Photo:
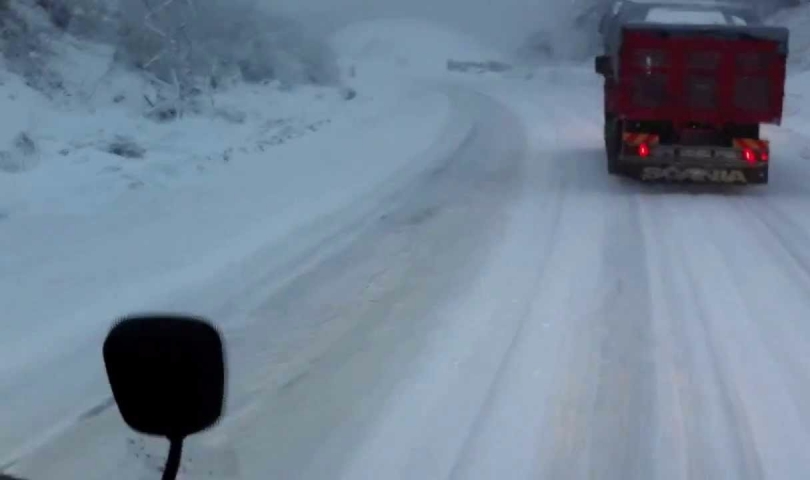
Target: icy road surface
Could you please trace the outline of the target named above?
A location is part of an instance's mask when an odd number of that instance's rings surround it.
[[[772,130],[774,166],[770,186],[737,190],[653,187],[607,176],[602,149],[600,87],[587,67],[540,70],[533,79],[444,80],[419,85],[447,97],[451,110],[440,148],[430,149],[423,172],[383,195],[368,196],[367,215],[329,233],[327,255],[299,255],[279,270],[255,277],[233,301],[245,305],[241,322],[225,327],[233,367],[228,419],[189,446],[184,478],[282,479],[802,479],[810,472],[810,166],[800,153],[810,139],[789,129]],[[161,462],[142,452],[162,452],[164,445],[141,440],[125,431],[115,410],[99,407],[57,439],[15,463],[11,470],[34,479],[157,479],[147,467]],[[224,304],[210,313],[235,311]]]

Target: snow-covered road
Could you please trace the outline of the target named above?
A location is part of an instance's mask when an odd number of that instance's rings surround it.
[[[420,285],[377,300],[369,324],[346,336],[305,373],[255,408],[263,413],[233,427],[237,451],[246,452],[243,473],[248,479],[266,474],[287,478],[434,478],[447,479],[537,478],[662,479],[709,478],[801,478],[810,467],[807,397],[810,380],[807,316],[810,306],[805,227],[800,210],[807,200],[800,181],[810,173],[802,166],[791,179],[778,175],[768,189],[747,191],[653,189],[606,177],[600,149],[598,116],[586,90],[550,82],[545,92],[493,88],[490,99],[478,97],[477,136],[453,155],[458,168],[448,169],[437,183],[451,207],[461,197],[466,208],[437,208],[435,218],[412,228],[415,246],[432,249],[428,266],[410,259],[411,275],[393,277]],[[423,238],[453,224],[455,236],[441,245]],[[481,202],[492,211],[475,213],[470,224],[463,218]],[[435,283],[454,278],[450,296]],[[786,169],[801,165],[785,155]],[[480,235],[477,251],[466,245]]]
[[[302,251],[265,273],[257,266],[227,304],[205,305],[209,314],[237,315],[240,321],[226,326],[232,370],[228,417],[218,427],[190,443],[184,478],[297,479],[801,479],[810,471],[810,221],[810,164],[800,155],[810,140],[787,128],[768,131],[775,146],[771,184],[760,189],[704,189],[649,186],[607,176],[603,157],[599,86],[588,68],[555,67],[538,71],[533,79],[445,80],[420,87],[449,100],[449,120],[432,146],[422,152],[423,169],[381,193],[363,196],[364,209],[324,235],[325,248]],[[129,435],[114,408],[98,408],[34,453],[17,460],[10,470],[32,479],[156,479],[143,450],[161,455],[164,445]]]

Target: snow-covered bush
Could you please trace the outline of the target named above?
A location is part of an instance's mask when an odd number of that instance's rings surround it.
[[[47,11],[56,27],[77,37],[110,43],[115,41],[117,37],[119,22],[118,10],[119,0],[37,0],[41,7]],[[120,2],[128,2],[134,0],[120,0]]]
[[[178,82],[186,88],[204,78],[208,85],[217,85],[235,74],[249,82],[276,80],[289,84],[307,83],[330,84],[337,80],[338,71],[333,54],[325,43],[307,35],[303,28],[290,19],[272,14],[255,3],[242,0],[208,0],[204,1],[178,0],[134,0],[121,3],[121,33],[118,58],[134,66],[147,70],[166,83]]]
[[[38,152],[37,147],[33,139],[25,132],[21,132],[15,137],[9,150],[4,150],[0,151],[0,172],[11,173],[18,173],[30,170],[36,167],[38,160]]]
[[[31,85],[50,95],[62,82],[48,64],[54,52],[64,48],[53,48],[65,41],[65,33],[81,39],[105,43],[115,48],[114,63],[143,71],[160,92],[151,96],[152,114],[163,119],[182,115],[184,110],[195,109],[193,103],[203,101],[201,94],[234,81],[261,82],[276,81],[283,85],[308,84],[338,84],[339,71],[334,56],[327,43],[310,34],[292,19],[272,13],[253,0],[0,0],[0,50],[8,68],[24,76]]]
[[[59,29],[66,30],[71,21],[71,11],[69,6],[62,2],[58,2],[54,0],[36,0],[37,5],[47,12],[52,24]]]
[[[8,69],[22,76],[30,86],[46,91],[61,87],[61,82],[58,76],[48,66],[48,62],[53,52],[50,45],[50,40],[47,34],[50,25],[46,15],[30,1],[22,0],[3,0],[0,4],[0,51],[5,64]]]
[[[124,158],[135,159],[143,158],[146,152],[144,148],[138,145],[136,141],[128,137],[118,135],[107,146],[107,152]]]

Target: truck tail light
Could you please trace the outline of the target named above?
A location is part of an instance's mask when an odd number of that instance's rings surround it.
[[[760,152],[760,159],[764,162],[768,162],[769,160],[769,152],[766,150]]]
[[[648,144],[646,143],[641,143],[638,147],[638,155],[643,158],[649,157],[650,153],[650,148]]]
[[[752,164],[756,162],[756,154],[752,149],[746,148],[743,152],[743,156],[746,161],[750,164]]]

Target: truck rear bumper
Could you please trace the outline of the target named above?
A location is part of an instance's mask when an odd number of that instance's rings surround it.
[[[709,183],[732,184],[763,184],[768,182],[768,165],[754,166],[732,166],[673,164],[656,164],[636,162],[623,162],[621,166],[622,173],[645,182],[668,183]]]
[[[625,143],[618,159],[621,170],[627,175],[649,182],[678,182],[701,183],[744,184],[754,183],[759,184],[768,182],[768,165],[769,155],[767,143],[763,142],[764,149],[754,149],[734,147],[726,147],[670,145],[629,145]]]

